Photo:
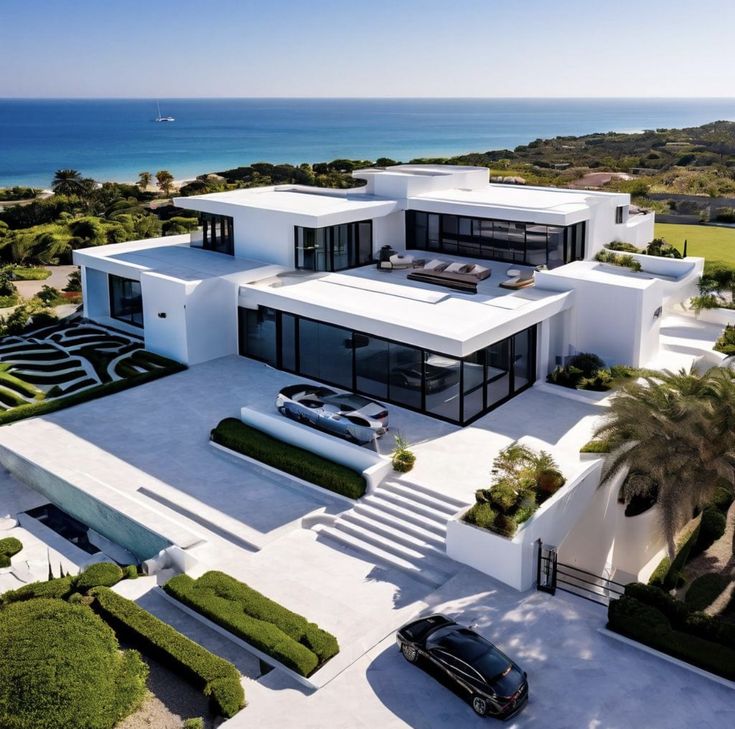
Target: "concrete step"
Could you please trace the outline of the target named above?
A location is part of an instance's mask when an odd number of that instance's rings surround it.
[[[430,567],[439,571],[452,572],[452,563],[449,558],[432,549],[409,547],[375,531],[369,526],[365,527],[345,520],[338,520],[333,526],[334,528],[352,535],[371,545],[414,563]]]
[[[377,492],[389,491],[398,494],[415,502],[422,504],[445,514],[449,517],[454,516],[462,507],[447,501],[440,494],[431,494],[414,488],[413,484],[396,481],[388,481],[382,483]]]
[[[427,505],[401,493],[380,488],[374,495],[385,501],[388,501],[407,510],[416,514],[419,514],[440,524],[445,525],[452,515],[446,512]]]
[[[352,510],[341,516],[340,521],[349,522],[370,530],[396,542],[419,551],[430,551],[445,557],[444,540],[432,533],[426,532],[419,536],[408,531],[405,527],[405,522],[395,520],[390,524],[371,517],[370,515],[361,513]]]
[[[398,504],[391,500],[386,500],[380,495],[375,494],[370,496],[363,500],[363,504],[368,505],[379,511],[383,511],[396,517],[400,520],[419,527],[427,531],[432,532],[443,538],[446,533],[446,518],[443,522],[439,520]]]
[[[349,513],[370,519],[383,524],[390,528],[397,529],[412,536],[442,548],[445,540],[445,532],[438,528],[425,528],[417,523],[407,521],[401,516],[363,502],[355,506]],[[431,522],[431,527],[435,526]]]
[[[323,537],[351,550],[368,557],[372,560],[397,569],[406,573],[416,580],[433,587],[440,585],[447,581],[450,575],[442,571],[438,571],[430,565],[423,566],[421,562],[415,563],[363,540],[351,534],[326,525],[319,525],[314,529]]]
[[[422,493],[437,499],[454,507],[458,510],[469,506],[467,502],[439,492],[429,487],[414,482],[406,478],[402,478],[394,482],[407,486],[413,493]]]

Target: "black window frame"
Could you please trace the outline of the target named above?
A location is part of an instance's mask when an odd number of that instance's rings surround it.
[[[202,225],[202,248],[209,251],[221,253],[227,255],[234,256],[234,219],[230,216],[220,215],[209,213],[200,213]]]
[[[407,248],[430,251],[479,259],[532,266],[545,265],[551,267],[550,228],[555,232],[559,229],[563,229],[563,251],[561,263],[557,257],[555,265],[563,265],[572,261],[585,259],[587,221],[565,226],[553,225],[528,221],[512,221],[503,219],[456,215],[452,213],[441,213],[419,210],[407,210],[405,217],[405,231]],[[536,255],[545,250],[545,260],[541,263],[529,259],[528,228],[533,228],[536,236],[540,235],[540,228],[545,228],[546,247],[534,246],[531,251]],[[430,236],[431,222],[438,227],[438,234],[435,241]],[[470,234],[463,234],[461,229],[470,230]]]
[[[108,274],[108,284],[109,310],[111,318],[139,328],[144,328],[144,312],[141,281],[120,276],[113,274]],[[127,313],[119,309],[118,305],[119,301],[125,295],[117,296],[115,289],[119,286],[131,288],[137,286],[139,292],[136,298],[140,298],[140,307]],[[136,317],[139,313],[141,321],[136,321]],[[128,299],[134,298],[128,295]]]
[[[451,423],[466,426],[498,407],[532,386],[536,380],[538,331],[536,324],[513,333],[466,356],[461,357],[409,344],[324,321],[269,307],[258,307],[274,311],[276,316],[275,339],[275,355],[273,359],[253,355],[246,350],[247,330],[241,323],[247,320],[247,312],[253,312],[258,310],[238,307],[238,350],[240,355],[266,363],[278,369],[319,381],[329,385],[383,401]],[[312,371],[303,373],[301,357],[301,325],[303,321],[332,328],[345,333],[344,346],[352,350],[350,384],[317,377]],[[458,361],[458,418],[444,416],[427,406],[427,361],[432,355]],[[411,349],[418,352],[421,364],[419,398],[421,403],[417,406],[391,396],[391,371],[390,359],[391,345]],[[369,391],[358,386],[357,350],[372,342],[386,345],[385,386],[385,395]],[[478,355],[481,359],[482,373],[482,409],[465,418],[465,362]],[[520,386],[516,386],[516,346],[515,337],[527,332],[528,364],[526,382]],[[491,346],[507,344],[506,365],[505,373],[488,379],[490,364],[486,355]],[[284,316],[293,317],[293,347],[294,368],[284,367],[284,328],[282,324]],[[507,394],[499,399],[490,401],[487,384],[507,375],[509,381]]]
[[[294,267],[299,270],[308,270],[316,272],[337,272],[368,265],[374,263],[373,250],[373,221],[368,219],[343,224],[313,228],[305,226],[294,226]],[[300,261],[303,257],[303,251],[307,250],[301,243],[308,232],[313,232],[315,238],[322,238],[324,247],[324,268],[303,265]],[[344,232],[347,237],[347,265],[341,266],[335,266],[335,247],[342,238]],[[363,257],[361,247],[361,235],[360,226],[369,226],[369,244],[367,257]],[[319,260],[314,255],[314,261]]]

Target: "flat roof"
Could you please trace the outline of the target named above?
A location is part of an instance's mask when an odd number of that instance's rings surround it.
[[[635,272],[625,267],[600,262],[594,261],[575,261],[556,269],[540,272],[542,280],[547,278],[556,279],[571,279],[621,287],[642,290],[648,288],[662,278],[651,273],[641,272]]]
[[[75,263],[105,270],[100,264],[105,262],[113,266],[119,266],[143,272],[152,272],[181,281],[197,281],[241,274],[246,279],[257,270],[266,275],[272,275],[285,269],[276,265],[248,259],[238,258],[189,246],[189,234],[185,235],[107,245],[77,250],[74,254]]]
[[[263,305],[455,356],[464,356],[527,327],[537,323],[568,307],[569,293],[531,288],[510,292],[498,286],[507,276],[509,264],[482,262],[493,269],[493,276],[479,283],[477,294],[466,294],[442,287],[408,280],[409,270],[379,271],[373,265],[341,273],[321,273],[287,272],[240,286],[240,304],[251,307]],[[471,262],[454,255],[451,260]]]
[[[485,208],[501,208],[505,210],[515,210],[537,214],[542,213],[563,216],[576,213],[587,213],[599,200],[592,194],[582,191],[503,184],[489,184],[476,189],[455,188],[429,192],[412,196],[409,206],[414,207],[422,202],[446,204],[450,203],[475,206]]]
[[[237,208],[250,208],[297,215],[317,217],[358,213],[364,217],[378,217],[394,211],[398,204],[396,200],[370,195],[360,189],[340,190],[294,185],[249,188],[189,197],[179,197],[174,199],[174,204],[179,207],[196,210],[213,211],[212,203],[223,208],[233,206]]]

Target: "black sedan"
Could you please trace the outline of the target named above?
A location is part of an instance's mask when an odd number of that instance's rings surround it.
[[[426,659],[445,674],[466,693],[475,712],[480,715],[506,719],[518,713],[529,699],[527,674],[514,662],[491,643],[473,631],[460,625],[443,615],[433,615],[408,623],[397,632],[397,643],[405,659],[411,663]]]

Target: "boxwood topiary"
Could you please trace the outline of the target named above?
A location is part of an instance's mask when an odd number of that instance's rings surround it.
[[[724,590],[731,581],[729,577],[721,574],[710,573],[702,575],[693,580],[689,586],[685,595],[684,600],[688,608],[692,611],[697,611],[704,610],[714,602]]]
[[[691,556],[694,556],[707,550],[712,544],[723,536],[725,532],[727,524],[726,517],[722,512],[713,507],[707,507],[702,513],[700,520],[700,524],[697,538],[691,550]]]
[[[110,587],[114,585],[123,578],[123,570],[116,564],[108,562],[101,562],[95,563],[86,568],[78,577],[76,581],[76,589],[81,592],[85,592],[94,587],[101,586]]]
[[[29,583],[15,590],[8,591],[0,595],[0,602],[7,604],[39,598],[60,599],[66,599],[73,591],[75,577],[71,576],[62,577],[42,582]]]
[[[138,706],[146,695],[147,667],[135,651],[121,652],[114,631],[88,608],[58,600],[38,599],[6,606],[1,610],[0,631],[0,726],[16,729],[67,729],[78,726],[87,729],[110,729]]]

